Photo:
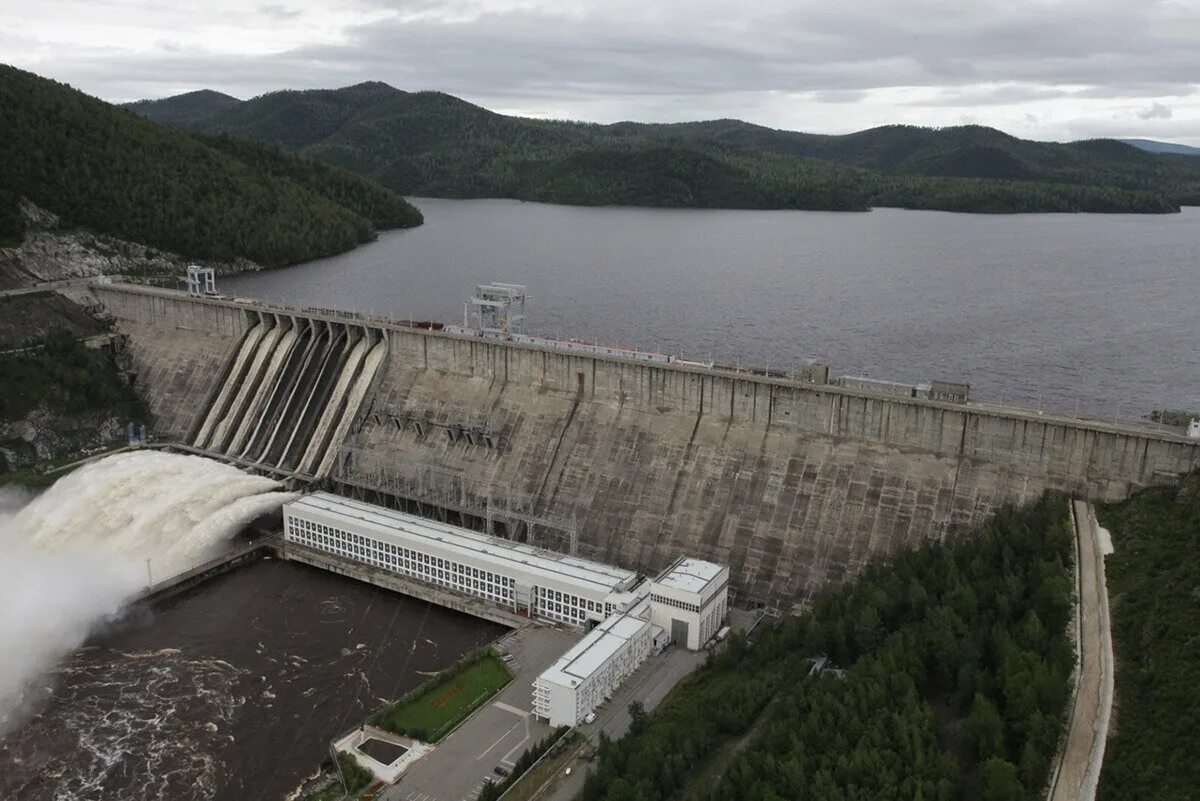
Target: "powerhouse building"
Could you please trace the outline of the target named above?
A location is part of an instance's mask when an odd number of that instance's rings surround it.
[[[525,615],[585,628],[595,626],[533,683],[533,712],[554,725],[575,725],[613,693],[646,658],[672,642],[693,650],[701,648],[720,628],[727,612],[728,567],[682,556],[651,581],[640,581],[634,572],[522,544],[319,491],[289,502],[282,507],[285,540],[463,594],[474,596]]]
[[[692,650],[698,649],[716,634],[725,618],[727,610],[729,570],[726,566],[684,556],[681,556],[651,581],[651,621],[669,634],[670,641]]]
[[[319,491],[283,505],[285,539],[467,595],[476,596],[523,614],[577,626],[599,623],[643,597],[635,572],[537,548]]]

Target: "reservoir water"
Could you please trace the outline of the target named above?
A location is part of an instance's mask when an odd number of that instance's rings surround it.
[[[1156,408],[1200,408],[1200,207],[1175,215],[973,215],[881,209],[868,213],[580,208],[497,200],[464,201],[417,199],[427,223],[416,229],[389,233],[350,253],[300,266],[221,280],[221,290],[300,305],[343,308],[408,318],[456,321],[475,284],[494,280],[526,284],[532,297],[528,323],[534,332],[628,344],[699,358],[786,368],[812,359],[833,365],[834,372],[908,381],[939,379],[969,381],[974,397],[1130,419]]]

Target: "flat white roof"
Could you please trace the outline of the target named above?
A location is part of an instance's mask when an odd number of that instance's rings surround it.
[[[688,557],[680,557],[654,580],[655,584],[692,593],[700,594],[726,570],[726,566]]]
[[[507,568],[512,573],[533,573],[610,592],[622,591],[633,587],[637,577],[633,571],[529,546],[467,529],[443,524],[413,515],[318,491],[283,505],[287,514],[303,517],[305,512],[317,512],[325,517],[342,521],[348,530],[361,534],[376,532],[399,534],[417,540],[423,540],[440,551],[472,556],[484,555],[501,570]]]
[[[650,623],[627,612],[612,615],[597,626],[538,677],[569,689],[577,687],[609,661],[627,642]]]

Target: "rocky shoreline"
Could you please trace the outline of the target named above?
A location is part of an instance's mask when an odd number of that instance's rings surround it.
[[[213,268],[221,275],[263,270],[263,266],[247,259],[224,262],[210,262],[184,258],[176,254],[80,228],[64,227],[59,217],[26,201],[22,201],[22,211],[26,224],[26,235],[19,246],[0,249],[0,290],[18,288],[48,282],[105,275],[122,275],[137,279],[173,279],[183,274],[187,265],[196,264]]]

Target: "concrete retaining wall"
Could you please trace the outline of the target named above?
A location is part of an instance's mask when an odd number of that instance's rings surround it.
[[[281,539],[276,552],[281,558],[305,564],[345,576],[447,608],[512,628],[516,628],[530,623],[528,619],[475,598],[442,591],[434,587],[410,580],[387,571]]]
[[[153,290],[139,290],[114,285],[94,287],[97,298],[114,317],[118,331],[128,338],[123,357],[134,376],[135,386],[148,405],[151,418],[148,422],[153,433],[161,440],[187,441],[223,380],[230,361],[246,329],[247,316],[243,310],[216,303],[192,300],[179,293],[156,294]]]

